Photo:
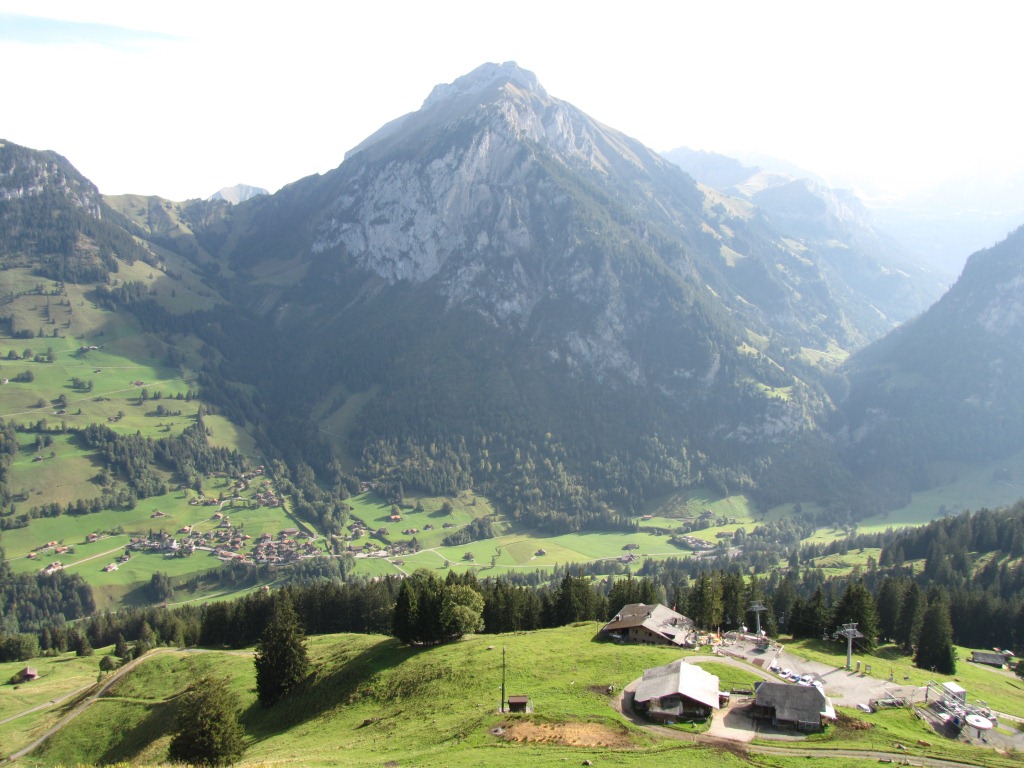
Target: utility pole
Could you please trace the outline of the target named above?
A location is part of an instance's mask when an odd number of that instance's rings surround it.
[[[857,628],[857,623],[846,623],[833,634],[833,638],[846,637],[848,649],[847,652],[846,671],[852,670],[852,644],[854,639],[866,637]]]
[[[503,714],[505,713],[505,702],[506,698],[505,695],[506,673],[506,650],[503,645],[502,654],[502,674],[501,697],[500,709]]]

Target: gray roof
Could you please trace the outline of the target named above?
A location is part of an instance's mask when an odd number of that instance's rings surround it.
[[[716,709],[719,705],[719,681],[717,677],[699,667],[680,660],[663,666],[645,670],[634,696],[635,702],[646,702],[676,695],[681,695]]]
[[[1007,663],[1007,657],[1003,653],[980,651],[972,651],[972,662],[1000,666]]]
[[[766,681],[757,685],[755,703],[759,706],[775,708],[775,717],[779,720],[794,722],[820,722],[821,716],[835,718],[834,710],[827,696],[815,686],[807,686],[795,685],[779,682]]]
[[[642,627],[662,636],[674,644],[683,645],[693,628],[692,620],[660,604],[650,605],[639,603],[624,606],[614,618],[603,627],[601,631],[613,633],[627,630],[631,628]]]

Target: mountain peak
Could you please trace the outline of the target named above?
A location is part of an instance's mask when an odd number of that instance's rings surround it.
[[[207,199],[212,201],[223,200],[233,204],[237,204],[245,201],[257,196],[269,194],[266,189],[245,184],[235,184],[237,185],[222,188]]]
[[[515,62],[509,61],[500,64],[491,62],[486,63],[450,83],[436,85],[422,105],[424,109],[446,100],[476,93],[482,93],[493,88],[511,84],[536,93],[545,98],[547,93],[533,72],[519,67]]]

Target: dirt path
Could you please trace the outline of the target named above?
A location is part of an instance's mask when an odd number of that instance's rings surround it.
[[[63,697],[61,701],[94,688],[93,692],[86,697],[39,737],[28,745],[0,760],[0,764],[10,763],[30,753],[53,735],[64,728],[107,692],[115,683],[141,663],[159,653],[229,653],[233,655],[253,655],[249,651],[225,651],[196,648],[172,648],[162,647],[154,649],[145,655],[131,661],[119,668],[103,682],[86,687]]]

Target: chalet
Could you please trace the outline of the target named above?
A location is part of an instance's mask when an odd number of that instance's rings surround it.
[[[160,510],[156,510],[151,514],[151,518],[160,518],[166,516],[166,513],[165,513]]]
[[[753,714],[754,718],[770,721],[775,727],[788,727],[807,732],[818,732],[822,730],[826,720],[836,720],[836,714],[831,702],[824,692],[816,686],[803,686],[771,681],[764,681],[756,684]]]
[[[87,535],[86,540],[88,542],[94,542],[98,540],[99,536],[100,535],[96,533],[92,533]]]
[[[287,528],[282,530],[279,535],[283,538],[286,537],[292,537],[298,534],[299,530],[300,529],[292,527],[293,528]]]
[[[1007,666],[1012,659],[1013,655],[1011,651],[996,652],[972,651],[969,661],[998,668],[1003,668]]]
[[[692,646],[696,644],[696,634],[692,620],[662,605],[647,605],[639,603],[624,606],[615,617],[601,629],[601,635],[613,639],[626,642],[683,646]]]
[[[27,682],[35,680],[39,678],[39,675],[37,669],[33,667],[26,667],[18,672],[15,677],[17,678],[18,682]]]
[[[115,562],[113,562],[104,567],[103,572],[110,572],[118,570],[118,564]]]
[[[709,717],[720,705],[719,681],[717,677],[695,665],[679,660],[663,666],[645,670],[635,692],[633,702],[634,710],[656,722],[673,722],[685,719],[703,719]]]

